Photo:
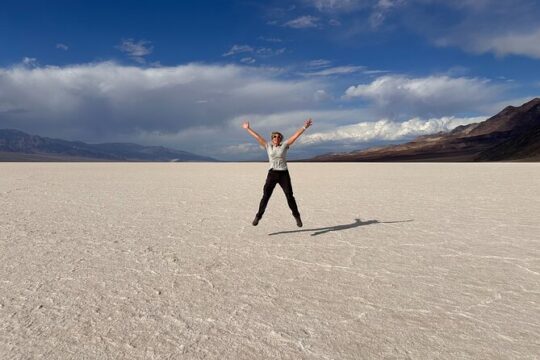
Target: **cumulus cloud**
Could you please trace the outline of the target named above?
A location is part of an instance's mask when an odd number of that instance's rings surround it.
[[[352,125],[343,126],[331,131],[314,133],[305,135],[299,140],[302,144],[311,145],[329,142],[344,143],[361,143],[377,141],[385,141],[406,140],[417,136],[449,131],[458,126],[483,121],[487,118],[484,117],[458,118],[454,117],[430,118],[429,119],[413,118],[403,122],[395,122],[385,118],[375,122],[362,122]]]
[[[345,151],[347,144],[343,143],[318,142],[308,143],[303,143],[299,140],[313,132],[330,132],[340,125],[349,124],[355,119],[359,119],[363,118],[363,111],[358,109],[347,109],[317,110],[312,107],[299,110],[280,112],[276,112],[268,114],[247,114],[231,119],[229,128],[237,129],[240,123],[244,120],[249,120],[252,127],[265,138],[269,140],[271,131],[280,131],[287,138],[294,134],[304,123],[305,119],[312,118],[315,124],[295,143],[294,148],[289,154],[290,159],[303,159],[311,157],[317,154],[325,153],[333,151]],[[260,150],[255,141],[249,138],[250,143],[254,144],[253,151],[246,150],[245,154],[239,151],[235,156],[238,159],[252,159],[265,160],[266,153]],[[244,140],[236,143],[244,143],[246,139],[249,135],[242,133]]]
[[[321,76],[293,78],[290,73],[283,77],[279,69],[234,65],[185,64],[177,66],[147,67],[118,65],[114,61],[66,66],[30,66],[24,63],[8,68],[0,68],[0,123],[2,128],[13,128],[39,135],[94,143],[118,141],[167,146],[224,159],[253,159],[252,147],[243,144],[251,140],[241,128],[241,122],[248,119],[260,134],[267,134],[276,129],[287,135],[293,134],[306,118],[312,117],[316,124],[306,135],[306,143],[299,143],[293,156],[306,157],[323,152],[342,150],[349,144],[358,144],[369,139],[382,141],[443,130],[461,124],[463,119],[457,114],[480,108],[478,104],[494,103],[494,99],[488,96],[497,93],[497,87],[486,80],[471,78],[429,77],[416,79],[403,76],[383,76],[371,82],[350,87],[346,92],[347,102],[334,98],[335,79]],[[366,120],[380,119],[382,110],[391,110],[398,114],[412,114],[402,126],[391,115],[378,124]],[[323,59],[313,60],[312,65],[323,70],[331,64]],[[447,112],[442,116],[428,116],[434,109]],[[476,111],[481,114],[492,113]]]
[[[313,80],[280,80],[273,69],[257,68],[232,65],[212,65],[192,64],[170,67],[146,68],[120,65],[110,62],[60,67],[39,67],[17,66],[10,68],[0,68],[0,103],[4,111],[0,112],[0,122],[4,128],[14,128],[42,135],[93,142],[116,141],[141,141],[155,132],[162,134],[181,134],[193,128],[213,129],[213,138],[207,140],[218,146],[220,139],[219,129],[230,119],[243,114],[260,114],[311,107],[315,104],[314,89],[324,89],[325,85]],[[201,148],[201,139],[188,138],[185,144],[194,151]],[[175,146],[162,143],[166,137],[160,136],[161,144]]]
[[[306,158],[321,153],[341,151],[347,151],[394,142],[407,141],[418,136],[451,130],[458,126],[483,121],[487,117],[467,117],[447,116],[436,118],[428,118],[414,117],[402,122],[386,118],[376,121],[362,120],[370,117],[363,109],[307,110],[284,112],[265,115],[246,115],[230,120],[235,127],[244,119],[249,119],[252,126],[263,136],[275,130],[281,131],[287,137],[293,134],[306,118],[314,118],[314,125],[296,142],[294,152],[290,154],[296,158]],[[253,154],[258,154],[255,146]],[[259,157],[264,159],[264,153]],[[238,149],[238,154],[242,153]]]
[[[60,49],[66,51],[70,48],[68,46],[62,43],[57,43],[56,46],[57,49]]]
[[[318,26],[318,19],[319,18],[308,15],[304,16],[302,16],[295,19],[289,21],[284,24],[283,26],[297,29],[308,28],[314,28]]]
[[[440,116],[462,112],[478,110],[478,106],[487,102],[492,102],[502,90],[502,85],[492,84],[489,80],[463,77],[453,78],[446,76],[432,76],[421,78],[411,78],[400,75],[388,75],[377,78],[373,82],[349,87],[346,91],[344,97],[349,99],[356,98],[362,98],[373,102],[379,111],[389,116],[395,114],[425,116]]]
[[[153,47],[151,46],[151,42],[144,40],[136,41],[132,39],[126,39],[122,40],[121,44],[116,46],[117,49],[126,54],[133,60],[141,64],[145,63],[145,56],[151,54],[153,51]]]
[[[306,108],[299,110],[283,111],[268,113],[248,113],[240,115],[229,120],[229,126],[237,127],[243,120],[249,120],[252,127],[262,134],[269,133],[272,131],[277,130],[281,132],[286,136],[292,135],[303,124],[306,119],[313,118],[317,127],[311,128],[310,132],[315,128],[319,131],[328,132],[339,126],[354,123],[365,117],[365,113],[360,109],[338,109],[324,110],[311,108]],[[320,93],[320,89],[313,92],[313,95]]]

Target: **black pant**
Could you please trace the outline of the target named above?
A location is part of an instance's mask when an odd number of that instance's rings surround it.
[[[293,193],[291,181],[290,176],[288,170],[276,170],[270,169],[267,176],[266,182],[263,189],[263,196],[260,202],[259,210],[257,214],[258,218],[262,218],[269,200],[277,183],[279,183],[284,192],[286,196],[289,207],[292,211],[293,216],[298,217],[300,216],[295,199]]]

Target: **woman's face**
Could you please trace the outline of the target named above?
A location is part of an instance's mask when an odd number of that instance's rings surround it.
[[[278,134],[273,134],[272,137],[272,141],[273,145],[280,145],[280,144],[282,140],[281,136]]]

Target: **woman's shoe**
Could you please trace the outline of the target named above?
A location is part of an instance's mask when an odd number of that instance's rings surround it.
[[[257,226],[259,222],[260,218],[261,219],[260,217],[256,215],[252,223],[253,226]]]

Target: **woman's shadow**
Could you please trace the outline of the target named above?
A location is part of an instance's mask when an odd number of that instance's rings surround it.
[[[339,231],[367,225],[383,223],[395,223],[408,222],[413,221],[412,219],[408,220],[398,221],[394,221],[382,222],[378,220],[368,220],[363,222],[359,219],[357,217],[353,223],[333,226],[319,228],[298,230],[288,231],[284,231],[272,233],[269,234],[270,236],[275,235],[295,233],[301,232],[305,232],[316,231],[310,235],[312,236],[321,235],[333,231]]]

